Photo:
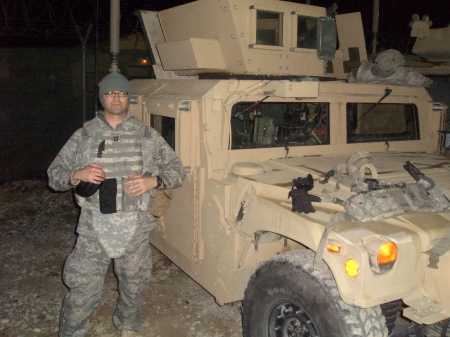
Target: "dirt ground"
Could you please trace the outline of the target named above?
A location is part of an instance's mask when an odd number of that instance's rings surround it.
[[[75,229],[79,212],[75,204],[71,193],[54,193],[47,188],[45,181],[35,180],[9,182],[0,186],[0,270],[0,337],[57,337],[59,314],[63,298],[68,291],[61,279],[63,263],[66,257],[71,252],[76,240]],[[143,309],[143,325],[139,337],[241,337],[241,303],[228,304],[222,307],[216,304],[214,298],[152,246],[153,266],[152,279],[145,293]],[[91,318],[91,325],[87,337],[120,336],[120,332],[113,326],[112,316],[117,300],[117,283],[113,273],[111,263],[106,277],[101,302],[98,309]],[[391,337],[436,337],[440,335],[435,332],[419,333],[420,327],[399,319]]]
[[[71,193],[56,193],[49,191],[43,181],[29,180],[7,183],[0,186],[0,271],[0,337],[22,337],[57,336],[59,313],[63,297],[67,293],[67,289],[63,284],[61,277],[64,260],[71,251],[76,239],[74,232],[78,216],[78,210],[73,201]],[[241,304],[235,303],[221,307],[216,304],[214,298],[152,246],[153,260],[152,280],[145,293],[143,311],[143,326],[138,336],[153,337],[201,337],[241,337]],[[112,271],[112,263],[106,277],[100,306],[92,317],[88,337],[113,336],[121,336],[111,321],[117,298],[117,283]]]

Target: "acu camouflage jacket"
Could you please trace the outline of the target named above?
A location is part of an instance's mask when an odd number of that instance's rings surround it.
[[[77,203],[82,207],[82,211],[77,229],[78,233],[88,235],[96,235],[110,257],[117,257],[121,255],[132,238],[138,225],[138,215],[146,212],[151,205],[155,192],[151,190],[140,197],[137,203],[139,209],[127,212],[122,205],[122,177],[147,173],[160,176],[168,189],[180,186],[186,172],[175,153],[157,131],[147,126],[128,113],[122,122],[114,130],[106,123],[103,112],[99,111],[94,119],[86,123],[81,129],[77,130],[61,150],[48,169],[49,185],[56,191],[67,191],[75,186],[70,182],[73,171],[84,167],[90,163],[96,163],[103,167],[107,178],[117,178],[117,213],[109,214],[103,214],[99,212],[98,190],[94,196],[86,199],[76,195]],[[98,152],[100,143],[103,143],[101,157]]]

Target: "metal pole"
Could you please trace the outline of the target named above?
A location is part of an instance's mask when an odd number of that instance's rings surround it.
[[[379,19],[379,7],[380,1],[378,0],[374,0],[373,3],[373,9],[372,28],[373,39],[372,42],[372,54],[376,54],[377,48],[377,38]]]
[[[98,42],[99,32],[99,0],[97,0],[96,5],[96,23],[95,44],[95,62],[94,60],[95,66],[95,85],[97,85],[98,81],[98,50],[99,46]],[[98,100],[96,97],[94,100],[94,111],[97,112],[98,110]],[[97,97],[97,95],[94,96]]]
[[[82,93],[83,99],[83,125],[86,121],[86,60],[86,44],[92,28],[92,24],[89,24],[87,32],[84,38],[82,36],[78,26],[76,26],[76,29],[79,37],[82,44],[82,79],[83,95]]]
[[[110,3],[110,45],[111,61],[111,65],[110,72],[120,72],[118,65],[119,46],[120,40],[120,0],[111,0]]]

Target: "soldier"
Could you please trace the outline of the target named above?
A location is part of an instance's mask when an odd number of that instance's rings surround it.
[[[109,73],[99,84],[99,98],[105,110],[97,112],[96,117],[77,130],[61,150],[48,169],[49,184],[54,190],[63,191],[75,188],[75,197],[81,209],[77,230],[78,238],[74,249],[65,262],[63,280],[70,290],[64,300],[61,312],[59,337],[84,337],[88,330],[90,316],[99,303],[105,275],[111,258],[114,258],[114,268],[119,284],[119,299],[113,318],[114,324],[121,331],[121,336],[134,336],[141,326],[141,306],[144,288],[151,275],[151,263],[148,237],[150,230],[156,226],[155,218],[148,211],[157,190],[179,187],[186,172],[176,154],[158,133],[132,116],[128,110],[130,86],[126,78],[118,73]]]

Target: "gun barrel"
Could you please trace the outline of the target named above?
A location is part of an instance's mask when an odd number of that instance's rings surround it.
[[[419,181],[423,175],[421,171],[410,161],[407,161],[404,167],[411,176],[417,181]]]

